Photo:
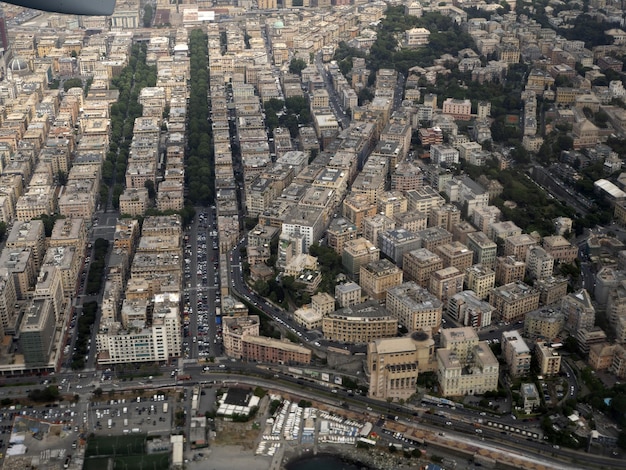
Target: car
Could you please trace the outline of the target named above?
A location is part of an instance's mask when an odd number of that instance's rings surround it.
[[[445,424],[448,426],[451,426],[452,424],[452,422],[451,421],[447,421]]]

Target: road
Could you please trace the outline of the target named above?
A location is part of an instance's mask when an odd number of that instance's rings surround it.
[[[567,463],[567,469],[604,466],[606,468],[626,468],[626,461],[584,453],[567,449],[557,449],[545,441],[525,438],[516,433],[511,433],[483,425],[478,428],[483,432],[477,433],[476,423],[478,418],[494,422],[503,422],[499,417],[481,417],[473,410],[445,408],[445,415],[441,415],[418,412],[399,405],[393,405],[361,396],[354,396],[344,390],[335,394],[322,384],[308,382],[283,374],[274,370],[262,369],[255,364],[227,361],[219,365],[211,364],[209,372],[203,372],[201,365],[187,366],[186,372],[192,376],[191,381],[187,383],[174,380],[166,374],[162,377],[154,377],[150,384],[138,380],[124,384],[105,382],[102,387],[105,392],[110,389],[121,390],[122,388],[132,390],[144,387],[152,388],[156,390],[160,388],[196,384],[247,384],[253,387],[257,385],[275,390],[294,393],[307,399],[313,399],[338,407],[348,408],[353,411],[358,411],[365,415],[398,415],[398,423],[439,434],[443,430],[451,445],[462,440],[486,449],[498,449],[517,455],[524,455],[526,460],[536,463],[543,462],[550,468],[566,468],[562,463],[564,458],[576,462],[579,467]],[[382,435],[382,424],[375,429]],[[518,423],[521,429],[524,423]],[[88,382],[88,378],[81,381]]]

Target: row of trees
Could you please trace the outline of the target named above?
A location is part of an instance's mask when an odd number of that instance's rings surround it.
[[[212,134],[211,126],[209,120],[208,85],[209,81],[208,62],[208,40],[205,34],[199,28],[191,32],[189,38],[190,60],[190,81],[189,122],[187,133],[188,141],[186,170],[185,176],[189,202],[194,205],[209,205],[214,199],[215,190],[214,185],[214,160]]]
[[[83,304],[82,313],[78,320],[77,329],[77,335],[75,343],[75,348],[72,359],[72,369],[76,370],[83,369],[85,365],[85,355],[87,355],[89,347],[88,341],[91,336],[92,327],[95,323],[98,306],[97,302],[93,301],[85,304]]]
[[[94,242],[94,254],[93,259],[90,264],[89,272],[87,278],[86,292],[90,295],[97,295],[101,289],[105,266],[105,258],[108,250],[109,244],[108,240],[99,238]]]
[[[135,119],[143,115],[143,107],[139,102],[139,94],[144,87],[152,87],[156,85],[156,66],[147,66],[146,61],[147,45],[133,45],[130,62],[122,71],[120,75],[112,80],[113,87],[119,90],[118,101],[112,105],[110,110],[111,120],[111,136],[109,149],[106,160],[103,164],[103,178],[113,193],[112,205],[117,209],[119,205],[119,197],[123,192],[124,186],[121,182],[125,181],[126,168],[132,140]],[[101,190],[101,201],[106,204],[109,189]]]

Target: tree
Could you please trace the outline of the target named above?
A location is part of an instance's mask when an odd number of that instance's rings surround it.
[[[68,91],[69,89],[78,87],[83,88],[83,83],[81,79],[79,78],[70,78],[72,79],[65,80],[63,87],[64,87],[64,91]]]
[[[289,67],[289,73],[299,75],[301,75],[302,70],[306,68],[307,66],[306,62],[302,59],[294,57],[291,61]]]
[[[150,200],[154,200],[156,196],[156,192],[155,188],[154,181],[150,179],[149,179],[145,181],[144,185],[148,192],[148,197],[149,195]]]
[[[144,27],[148,28],[151,26],[153,17],[153,9],[151,5],[150,4],[146,4],[144,8],[143,25]]]

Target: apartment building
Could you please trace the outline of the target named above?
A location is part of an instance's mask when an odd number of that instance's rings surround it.
[[[342,256],[344,249],[346,243],[357,238],[358,232],[356,225],[350,222],[347,218],[339,217],[332,220],[326,232],[326,238],[328,246],[332,248],[339,256]]]
[[[356,238],[345,243],[342,255],[342,263],[349,275],[358,282],[360,278],[360,274],[361,268],[371,262],[379,260],[380,256],[380,250],[371,242],[365,238]]]
[[[344,283],[335,285],[335,299],[340,308],[344,308],[361,303],[362,293],[361,294],[362,288],[355,282],[348,282]]]
[[[532,286],[540,292],[540,305],[550,305],[559,303],[567,293],[568,285],[567,279],[563,276],[553,276],[539,280],[535,280]]]
[[[562,298],[561,307],[561,312],[566,318],[565,328],[571,335],[582,329],[591,329],[595,324],[595,308],[592,303],[591,298],[586,289],[582,289],[571,293]]]
[[[509,370],[509,374],[513,377],[521,377],[526,376],[530,373],[531,357],[530,349],[517,330],[510,331],[506,331],[502,333],[501,345],[504,358]]]
[[[379,233],[378,238],[378,245],[384,255],[393,260],[398,267],[402,268],[404,254],[417,249],[421,247],[421,241],[418,235],[405,229],[394,229],[385,231]]]
[[[526,259],[526,271],[528,276],[534,279],[544,279],[552,276],[554,268],[554,259],[542,248],[538,246],[533,246],[528,248]]]
[[[222,319],[223,325],[223,339],[225,355],[232,358],[241,359],[243,355],[243,350],[242,341],[243,337],[248,335],[253,336],[259,336],[260,332],[260,320],[257,314],[243,317],[225,317]]]
[[[482,328],[490,325],[492,320],[492,316],[494,309],[490,304],[482,300],[471,290],[466,290],[453,295],[448,301],[448,305],[447,312],[451,317],[464,326],[470,326],[473,328]]]
[[[352,222],[357,228],[358,233],[362,231],[363,220],[376,215],[377,207],[374,200],[370,199],[366,194],[359,193],[353,194],[346,197],[343,202],[342,210],[343,216]]]
[[[473,291],[478,298],[482,300],[487,299],[491,291],[495,285],[496,273],[490,268],[480,264],[477,264],[465,269],[465,282],[466,288]]]
[[[403,275],[402,270],[386,259],[374,261],[362,266],[360,270],[360,284],[365,293],[372,298],[378,301],[386,299],[386,291],[390,288],[398,285],[402,283]]]
[[[428,215],[428,227],[441,227],[445,229],[449,232],[452,232],[454,226],[460,222],[461,218],[461,212],[454,204],[444,204],[443,206],[433,207]]]
[[[507,238],[504,243],[504,256],[512,256],[519,260],[525,260],[529,248],[537,245],[536,239],[531,236],[527,234],[519,234],[521,235],[512,236]]]
[[[422,287],[427,288],[430,286],[430,279],[433,273],[443,268],[443,261],[439,256],[427,249],[422,248],[420,249],[411,251],[405,254],[403,260],[403,266],[404,276],[407,281],[412,281]]]
[[[427,228],[427,223],[428,219],[427,215],[419,212],[405,212],[398,214],[394,214],[393,220],[394,220],[396,228],[400,229],[404,229],[408,231],[414,232],[418,232]]]
[[[405,192],[408,202],[408,211],[416,211],[428,214],[432,208],[441,206],[446,203],[445,199],[433,187],[426,185],[423,187]]]
[[[261,336],[246,335],[242,339],[242,360],[255,361],[263,363],[282,364],[309,364],[311,361],[311,350],[287,341],[282,341]]]
[[[460,242],[452,242],[436,247],[434,251],[442,260],[444,268],[451,267],[455,267],[460,271],[464,271],[473,265],[473,261],[474,253]]]
[[[534,353],[536,359],[539,366],[539,373],[544,376],[555,376],[559,374],[561,365],[561,356],[558,351],[547,343],[543,342],[538,342],[535,346]]]
[[[33,299],[29,304],[22,318],[19,329],[19,342],[24,358],[25,365],[29,368],[45,368],[50,365],[52,349],[54,343],[55,335],[50,333],[55,329],[55,315],[53,310],[52,303],[49,299]]]
[[[489,298],[489,302],[495,309],[495,314],[500,321],[506,322],[523,321],[526,314],[529,312],[537,309],[539,305],[539,292],[520,281],[497,287],[491,291]]]
[[[523,261],[518,261],[514,256],[508,256],[504,257],[498,257],[496,265],[496,283],[502,285],[524,280],[526,269],[526,263]]]
[[[532,311],[527,313],[524,320],[524,335],[532,340],[539,338],[543,338],[549,341],[559,337],[565,326],[566,316],[557,309],[546,308]]]
[[[430,280],[429,291],[440,300],[441,300],[446,308],[448,300],[455,294],[463,290],[464,273],[453,267],[449,267],[435,271],[432,275]]]
[[[16,221],[10,231],[6,243],[6,247],[10,249],[30,248],[32,252],[34,267],[37,272],[42,264],[46,248],[46,239],[44,229],[43,221],[39,220],[30,220],[28,221]]]
[[[434,334],[440,329],[443,306],[442,302],[438,299],[426,289],[413,282],[406,282],[395,287],[388,289],[386,300],[386,308],[398,321],[402,325],[410,331],[424,330]]]
[[[383,214],[377,214],[363,220],[362,229],[363,237],[380,247],[379,242],[379,235],[383,232],[395,229],[395,221]]]
[[[451,396],[476,395],[482,394],[488,391],[497,389],[499,370],[499,365],[497,359],[487,344],[483,342],[473,346],[471,357],[461,358],[453,350],[442,348],[437,350],[437,373],[441,394],[446,397]]]
[[[460,99],[448,98],[443,102],[442,109],[443,114],[447,114],[452,116],[456,120],[471,120],[471,101],[468,99]]]
[[[366,343],[378,338],[392,337],[397,335],[398,327],[398,320],[392,316],[389,312],[376,301],[372,300],[363,303],[340,309],[323,317],[322,322],[322,331],[325,338],[332,341],[337,341],[351,343]]]
[[[429,227],[417,233],[421,240],[422,244],[421,248],[424,248],[434,252],[437,247],[442,245],[447,244],[452,242],[452,234],[443,228],[439,227]]]
[[[490,239],[484,232],[479,231],[466,234],[466,241],[467,247],[473,254],[473,264],[480,264],[484,266],[493,268],[496,262],[497,254],[497,244]]]
[[[560,235],[544,237],[542,244],[545,251],[558,262],[567,263],[573,263],[578,256],[578,247],[573,245],[562,236]]]

